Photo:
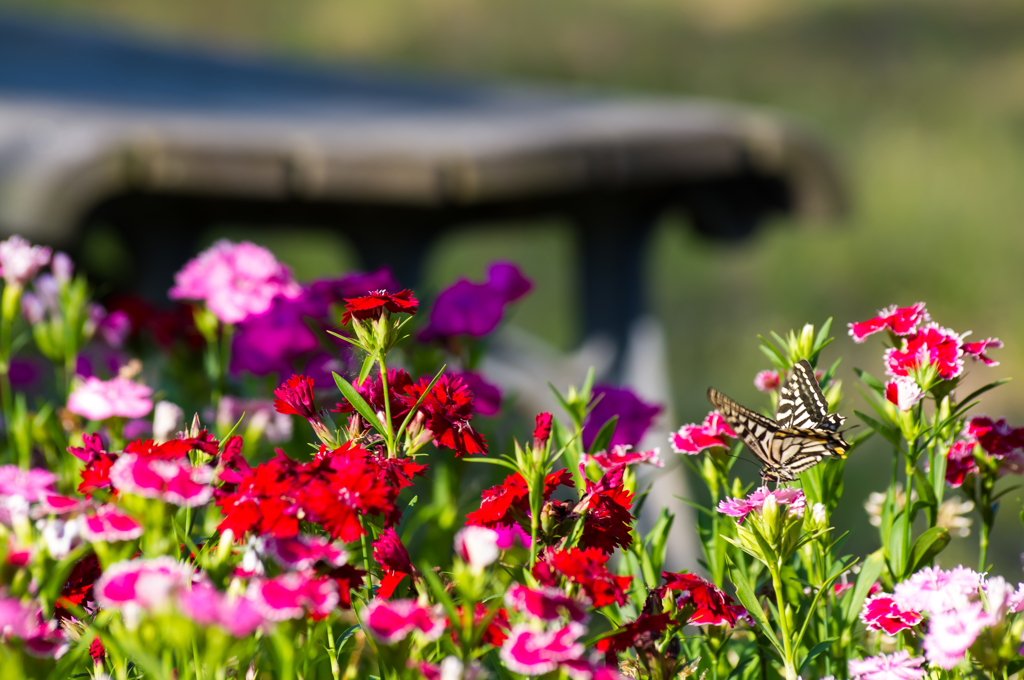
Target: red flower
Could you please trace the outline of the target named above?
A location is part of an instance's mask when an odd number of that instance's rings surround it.
[[[242,454],[243,442],[242,437],[234,434],[226,443],[224,449],[217,460],[216,471],[217,476],[225,485],[215,490],[215,496],[219,497],[234,490],[239,483],[251,472],[251,468]]]
[[[996,338],[988,338],[982,341],[970,343],[964,343],[963,348],[965,355],[969,355],[989,366],[996,366],[1000,363],[989,358],[985,353],[989,348],[1003,348],[1003,343]]]
[[[326,573],[337,582],[339,597],[341,607],[345,609],[351,609],[352,605],[351,600],[351,591],[363,587],[366,572],[351,565],[341,565],[343,566],[333,568]]]
[[[217,499],[217,503],[225,517],[217,529],[222,532],[231,530],[238,539],[249,531],[281,538],[291,538],[299,533],[299,515],[302,508],[299,495],[303,487],[302,466],[278,449],[278,455],[273,459],[253,469],[239,482],[236,490]]]
[[[387,373],[389,405],[392,419],[393,432],[397,433],[415,400],[409,404],[406,390],[414,384],[408,372],[403,369],[388,369]],[[354,380],[352,384],[356,390],[370,406],[375,413],[381,414],[385,413],[385,405],[382,382],[379,373],[367,377],[360,383]],[[340,413],[354,413],[355,409],[346,401],[337,403],[332,411]],[[369,428],[369,423],[363,421],[364,429]]]
[[[67,451],[87,464],[81,473],[82,481],[78,488],[79,492],[88,495],[97,490],[111,487],[110,471],[118,455],[106,453],[104,445],[99,435],[95,434],[85,434],[83,438],[84,447],[68,447]]]
[[[343,315],[342,322],[346,326],[353,318],[358,320],[375,319],[381,317],[385,312],[415,314],[419,304],[410,290],[405,290],[392,294],[384,290],[377,290],[364,297],[345,299],[346,309]]]
[[[625,467],[620,468],[606,473],[598,484],[587,480],[587,493],[577,507],[577,513],[583,508],[586,513],[583,530],[579,543],[580,548],[596,547],[609,555],[618,547],[626,550],[632,543],[632,526],[633,518],[630,511],[634,495],[623,487],[623,475]]]
[[[73,618],[67,607],[80,607],[95,601],[93,593],[94,583],[102,573],[102,571],[98,558],[94,553],[90,554],[75,563],[67,579],[55,604],[55,617],[59,619]]]
[[[89,654],[95,664],[102,664],[106,656],[105,649],[100,639],[97,635],[90,644],[89,650]]]
[[[315,482],[304,495],[304,506],[315,521],[320,523],[333,537],[346,543],[354,541],[365,533],[359,520],[362,516],[370,514],[384,517],[388,525],[399,519],[400,513],[395,504],[399,489],[388,485],[373,463],[371,453],[349,442],[334,451],[330,457],[321,463],[309,465],[316,466]]]
[[[913,334],[920,323],[927,322],[930,318],[925,308],[925,303],[920,302],[908,307],[900,308],[893,305],[878,312],[878,316],[863,322],[848,323],[850,336],[858,343],[864,342],[868,336],[880,331],[887,329],[897,336],[905,336]]]
[[[968,474],[976,473],[979,469],[973,453],[976,442],[972,440],[968,441],[955,441],[946,454],[947,459],[945,476],[947,484],[953,488],[959,488]]]
[[[923,620],[923,615],[914,611],[901,609],[895,602],[892,595],[885,593],[880,593],[869,598],[864,602],[860,616],[862,622],[864,622],[869,630],[883,630],[890,635],[894,635],[900,631],[912,628]]]
[[[83,447],[67,447],[67,451],[81,460],[87,463],[96,459],[106,454],[105,447],[99,434],[85,434],[83,437]]]
[[[467,524],[496,528],[500,525],[513,525],[517,522],[516,511],[526,516],[529,512],[528,488],[524,478],[517,472],[507,477],[502,484],[483,491],[480,509],[467,515]],[[572,486],[571,475],[567,469],[548,474],[545,480],[544,500],[548,500],[559,486]]]
[[[652,638],[656,641],[668,627],[671,622],[671,613],[654,614],[643,614],[636,620],[622,627],[619,632],[609,637],[600,640],[595,643],[596,650],[604,653],[606,664],[612,666],[617,665],[617,654],[642,643],[644,638]]]
[[[536,563],[532,574],[544,585],[553,586],[557,585],[556,572],[571,582],[579,584],[582,590],[592,601],[594,607],[601,607],[614,603],[624,606],[626,599],[626,594],[633,577],[612,575],[605,566],[610,556],[595,548],[582,550],[578,548],[571,549],[546,552],[543,560]]]
[[[314,384],[312,378],[306,376],[294,375],[274,391],[275,398],[274,403],[275,408],[279,413],[297,415],[310,420],[318,419],[312,391]]]
[[[508,616],[508,611],[504,608],[498,607],[483,633],[481,639],[483,643],[496,647],[500,647],[508,637],[508,632],[511,628]],[[482,603],[478,602],[474,610],[474,624],[479,625],[487,616],[490,612],[487,606]],[[465,608],[460,605],[456,610],[461,620]],[[457,644],[454,628],[451,632],[452,641]]]
[[[369,459],[372,464],[376,466],[378,476],[389,485],[399,490],[409,487],[413,485],[413,476],[423,477],[428,466],[422,463],[417,463],[415,458],[390,458],[380,455],[371,455]]]
[[[930,324],[911,337],[904,339],[902,348],[889,348],[884,355],[888,372],[894,377],[905,376],[926,365],[934,365],[940,377],[947,380],[959,376],[963,370],[963,344],[960,336],[948,329],[942,328],[935,324]]]
[[[164,460],[175,460],[186,456],[194,448],[190,440],[180,440],[176,439],[160,444],[156,444],[151,440],[138,440],[128,443],[124,450],[127,453],[136,454],[144,458],[154,458]]]
[[[550,436],[553,418],[551,413],[547,412],[542,412],[536,416],[536,425],[533,435],[534,441],[536,446],[542,446],[546,443]]]
[[[387,528],[382,531],[378,539],[373,544],[373,557],[382,567],[383,573],[376,597],[387,599],[393,595],[395,589],[406,576],[414,574],[414,570],[408,550],[404,546],[393,528]]]
[[[746,616],[746,611],[742,606],[734,605],[732,597],[727,595],[713,584],[695,574],[662,572],[662,577],[666,580],[665,588],[674,591],[682,591],[677,600],[677,605],[681,608],[691,605],[695,608],[687,623],[694,625],[722,625],[735,626],[738,618]]]
[[[994,422],[989,416],[975,416],[968,424],[965,431],[967,437],[975,438],[984,450],[991,455],[1000,458],[1009,454],[1016,449],[1024,448],[1024,428],[1016,428],[1009,426],[1004,417]]]
[[[443,375],[427,393],[430,378],[424,378],[418,383],[407,388],[407,401],[410,407],[425,393],[419,409],[426,417],[426,427],[433,434],[435,445],[456,451],[456,455],[486,454],[487,444],[483,436],[474,431],[470,423],[473,406],[473,395],[462,379],[454,376]]]

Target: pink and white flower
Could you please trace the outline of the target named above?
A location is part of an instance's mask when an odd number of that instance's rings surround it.
[[[0,469],[0,496],[17,496],[30,503],[39,502],[45,495],[54,494],[53,485],[56,481],[56,476],[47,470],[39,468],[24,470],[15,465],[2,465]]]
[[[897,406],[900,411],[907,411],[919,402],[923,397],[923,392],[911,376],[900,376],[886,383],[885,388],[885,396],[887,400]]]
[[[619,468],[634,464],[647,463],[659,468],[663,467],[664,463],[659,457],[659,448],[646,451],[632,451],[630,445],[619,445],[613,447],[610,451],[606,451],[595,454],[586,454],[586,461],[595,463],[606,472],[615,470]]]
[[[963,483],[967,475],[980,471],[974,455],[976,442],[972,439],[968,441],[960,440],[953,443],[946,454],[946,472],[945,476],[947,484],[953,488],[959,488]]]
[[[730,498],[720,501],[717,508],[720,513],[737,518],[739,524],[751,512],[760,512],[765,502],[769,497],[773,498],[778,505],[789,505],[788,512],[790,516],[802,516],[806,506],[806,499],[801,489],[788,487],[770,491],[767,486],[761,486],[745,499],[737,498]]]
[[[166,502],[185,507],[196,507],[206,504],[212,496],[213,490],[210,484],[215,474],[211,467],[204,465],[192,466],[187,459],[167,460],[140,456],[136,454],[122,454],[113,465],[110,472],[110,479],[114,488],[123,492],[147,498],[156,498]]]
[[[675,433],[671,435],[670,442],[674,451],[681,454],[694,455],[708,448],[717,447],[729,448],[730,444],[729,439],[738,437],[728,424],[717,411],[711,411],[701,425],[692,424],[683,426]]]
[[[968,604],[934,614],[930,617],[928,631],[924,639],[923,647],[929,663],[944,669],[949,670],[957,666],[983,629],[994,623],[994,617],[986,611],[981,602],[972,602]]]
[[[754,379],[754,384],[757,390],[761,392],[768,393],[778,389],[781,383],[781,375],[779,371],[770,369],[768,370],[763,370],[757,373]]]
[[[927,567],[914,574],[908,579],[895,585],[893,599],[900,609],[935,614],[967,606],[970,600],[976,597],[981,583],[981,575],[968,568],[959,566],[946,572],[938,567]]]
[[[454,547],[459,556],[473,571],[480,573],[488,566],[497,560],[500,555],[500,536],[496,530],[480,526],[470,525],[461,529],[454,537]]]
[[[856,343],[863,343],[869,335],[888,329],[896,336],[906,336],[914,333],[920,323],[927,322],[930,318],[925,308],[925,303],[920,302],[908,307],[900,308],[894,305],[879,311],[878,316],[863,322],[848,323],[849,333]]]
[[[859,660],[849,660],[848,665],[848,670],[851,677],[857,680],[919,680],[925,677],[928,672],[920,667],[926,660],[922,657],[911,657],[908,651],[899,651],[889,655],[881,654],[877,656]]]
[[[312,568],[316,563],[322,561],[332,566],[337,567],[344,565],[347,560],[347,553],[338,544],[320,536],[301,534],[290,538],[281,538],[271,537],[266,540],[264,546],[265,553],[272,558],[284,569],[302,571]]]
[[[134,625],[140,613],[161,610],[169,604],[174,592],[190,583],[194,574],[193,568],[168,556],[160,556],[152,559],[139,558],[116,563],[107,568],[95,583],[94,592],[97,603],[103,608],[120,610],[130,624]]]
[[[575,622],[583,622],[588,618],[587,609],[590,604],[589,600],[582,602],[570,597],[560,590],[555,588],[534,589],[518,584],[513,584],[511,588],[506,592],[505,599],[507,605],[519,611],[530,615],[543,621],[552,621],[559,620],[563,615]]]
[[[208,584],[196,583],[189,589],[178,590],[177,604],[179,611],[197,624],[205,626],[216,625],[227,631],[232,635],[239,638],[248,636],[267,623],[251,599],[244,595],[228,595],[221,593]]]
[[[31,655],[42,658],[59,658],[69,649],[69,643],[56,620],[41,620],[39,607],[24,603],[14,598],[0,597],[0,643],[5,643],[10,638],[17,638],[23,641],[25,650]]]
[[[118,377],[105,381],[95,377],[90,377],[74,389],[68,398],[67,409],[90,420],[102,421],[115,416],[125,418],[140,418],[145,416],[153,409],[153,403],[150,398],[153,392],[151,388],[123,377]]]
[[[268,250],[249,242],[234,244],[227,240],[220,240],[185,265],[175,276],[175,285],[168,293],[172,299],[201,300],[224,324],[236,324],[268,310],[276,296],[281,296],[291,299],[301,294],[301,287],[294,281],[288,268],[277,261],[273,254]]]
[[[513,627],[500,651],[500,657],[510,671],[527,675],[541,675],[555,670],[563,662],[579,659],[584,654],[584,645],[577,640],[586,630],[580,623],[571,622],[565,627],[550,631],[538,631],[526,624],[520,624]]]
[[[989,349],[1002,348],[1004,345],[998,338],[987,338],[981,341],[963,344],[963,350],[965,355],[971,356],[976,360],[980,361],[987,366],[998,366],[999,362],[991,359],[985,354]]]
[[[337,606],[339,599],[336,581],[326,577],[314,577],[302,572],[284,573],[272,579],[255,579],[248,585],[247,596],[254,604],[257,610],[267,619],[273,621],[281,621],[302,617],[306,611],[315,616],[326,616]]]
[[[889,348],[885,354],[885,363],[889,374],[894,377],[905,376],[919,369],[929,365],[933,366],[941,378],[947,380],[960,376],[964,368],[962,339],[955,332],[932,323],[924,327],[915,335],[904,340],[901,348]]]
[[[892,636],[902,630],[910,629],[920,623],[923,619],[922,615],[914,611],[901,609],[894,601],[892,595],[885,593],[879,593],[865,600],[860,617],[869,630],[882,630]]]
[[[81,517],[81,533],[84,539],[91,542],[111,542],[133,540],[141,536],[143,532],[143,526],[129,515],[123,512],[113,505],[104,505],[97,509],[94,514],[88,514]]]
[[[49,247],[35,246],[22,237],[15,235],[0,243],[0,274],[8,285],[23,287],[30,280],[34,277],[39,270],[50,262],[52,251]]]
[[[394,644],[404,639],[411,633],[418,633],[425,642],[434,641],[443,634],[447,623],[437,607],[428,607],[418,604],[415,600],[403,599],[389,601],[374,599],[368,604],[363,613],[363,621],[372,636],[378,641],[386,645]]]

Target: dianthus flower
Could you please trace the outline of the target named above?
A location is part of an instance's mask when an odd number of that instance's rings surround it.
[[[731,498],[720,501],[717,509],[720,513],[737,518],[737,523],[742,523],[743,519],[751,512],[760,512],[767,498],[774,497],[776,503],[780,505],[789,505],[789,514],[793,516],[802,516],[806,506],[806,500],[802,490],[794,488],[785,488],[769,491],[768,486],[762,486],[756,490],[745,499]]]
[[[618,417],[614,433],[608,445],[612,446],[623,445],[637,446],[662,409],[660,405],[650,404],[642,400],[630,389],[605,385],[599,385],[594,388],[590,411],[583,425],[582,440],[584,448],[589,450],[601,428],[613,417]]]
[[[361,320],[376,319],[381,317],[385,312],[415,314],[418,308],[419,303],[410,290],[403,290],[393,294],[383,290],[376,290],[365,296],[345,299],[346,307],[342,320],[344,326],[354,319]]]
[[[885,363],[889,374],[894,377],[905,376],[927,365],[933,366],[941,378],[947,380],[957,377],[963,372],[963,345],[961,337],[952,331],[933,323],[926,326],[910,338],[905,338],[901,347],[888,349],[885,353]]]
[[[340,544],[333,543],[323,537],[307,534],[300,534],[293,537],[285,538],[268,537],[264,544],[264,550],[267,556],[271,557],[278,565],[287,570],[302,571],[313,568],[319,561],[333,567],[339,567],[345,564],[347,554]]]
[[[621,605],[625,603],[627,591],[632,580],[632,576],[618,576],[610,573],[606,566],[609,556],[596,548],[582,549],[576,547],[564,550],[546,551],[542,559],[535,564],[532,574],[545,586],[556,586],[560,576],[571,582],[580,585],[582,591],[593,603],[593,607],[602,607],[613,603]]]
[[[0,496],[17,496],[29,503],[40,502],[46,495],[54,494],[53,486],[57,479],[56,475],[47,470],[40,468],[35,468],[24,470],[15,465],[2,465],[0,469]]]
[[[990,367],[999,365],[999,362],[991,359],[985,353],[989,348],[1003,348],[1003,343],[996,338],[988,338],[982,341],[963,344],[964,355],[968,355]]]
[[[140,418],[148,414],[153,409],[153,403],[150,397],[154,391],[150,388],[123,377],[116,377],[106,382],[95,377],[90,377],[74,389],[67,399],[67,410],[90,420],[101,421],[112,417],[133,418]]]
[[[102,608],[120,610],[129,621],[135,621],[140,613],[161,609],[169,603],[174,592],[190,583],[194,573],[193,568],[168,556],[160,556],[152,559],[135,559],[116,563],[108,567],[94,584],[94,594],[97,602]]]
[[[959,566],[946,572],[938,567],[927,567],[915,573],[908,579],[895,585],[893,599],[901,609],[934,614],[966,606],[971,599],[977,596],[981,581],[981,575],[968,568]]]
[[[1008,425],[1005,417],[995,421],[990,417],[982,415],[971,419],[963,432],[966,437],[976,439],[986,453],[999,458],[1007,455],[1017,449],[1024,448],[1024,428],[1015,428]]]
[[[519,584],[514,584],[505,592],[505,601],[507,606],[545,622],[560,620],[565,615],[570,621],[585,622],[588,617],[587,612],[589,601],[581,602],[569,596],[557,588],[532,589]]]
[[[756,389],[761,392],[767,393],[778,389],[781,383],[781,375],[778,370],[763,370],[757,373],[754,379],[754,384]]]
[[[630,511],[634,495],[624,487],[623,478],[624,466],[607,473],[598,483],[586,479],[586,492],[575,510],[585,512],[583,529],[578,545],[582,548],[596,547],[608,554],[612,553],[618,547],[624,550],[632,544],[632,529],[633,517]]]
[[[553,419],[552,414],[548,412],[542,412],[536,416],[533,437],[535,446],[541,447],[544,446],[550,437]]]
[[[25,651],[34,657],[45,658],[59,658],[69,649],[69,643],[57,620],[42,621],[40,607],[35,604],[26,604],[15,598],[0,596],[0,630],[2,630],[5,646],[9,637],[17,638],[23,641]]]
[[[276,410],[281,413],[295,415],[311,420],[318,419],[317,411],[312,393],[313,381],[310,377],[294,375],[274,390],[275,399],[274,404]]]
[[[910,653],[906,651],[899,651],[889,655],[881,654],[877,656],[859,660],[849,660],[848,665],[848,670],[851,677],[857,680],[919,680],[927,676],[927,671],[919,667],[926,661],[923,657],[910,658]]]
[[[894,305],[879,311],[878,316],[863,322],[857,322],[848,324],[850,336],[858,343],[864,342],[868,336],[887,329],[897,336],[907,336],[912,334],[916,331],[919,324],[928,322],[930,318],[925,308],[925,303],[920,302],[908,307],[900,308]]]
[[[487,282],[474,283],[466,279],[461,279],[441,292],[437,297],[431,310],[427,327],[420,333],[420,339],[425,341],[444,340],[461,335],[473,337],[482,337],[494,331],[502,319],[506,306],[522,297],[532,288],[532,284],[513,263],[498,262],[489,267]]]
[[[677,605],[682,609],[693,606],[693,611],[686,623],[693,625],[722,625],[735,626],[738,619],[746,616],[747,612],[743,607],[733,603],[733,599],[711,583],[696,574],[663,572],[662,577],[665,581],[665,588],[670,591],[681,591],[676,601]]]
[[[13,235],[6,240],[0,243],[0,274],[8,285],[22,287],[32,279],[40,269],[50,262],[52,251],[49,247],[31,245],[27,240],[17,235]]]
[[[413,477],[423,477],[428,468],[427,464],[419,463],[413,458],[389,458],[384,455],[373,454],[367,459],[375,467],[378,478],[388,485],[400,490],[413,485]]]
[[[968,604],[962,604],[955,608],[932,614],[929,620],[928,630],[923,643],[923,647],[929,663],[947,670],[955,668],[965,656],[967,651],[984,629],[996,622],[979,600]]]
[[[442,635],[446,627],[446,619],[440,615],[440,607],[425,607],[410,599],[390,601],[374,599],[364,609],[362,619],[371,635],[379,642],[386,645],[394,644],[404,639],[411,633],[418,633],[424,641],[433,641]]]
[[[409,403],[407,391],[414,384],[408,372],[400,369],[387,369],[388,399],[392,421],[392,431],[396,433],[401,426],[415,401]],[[366,377],[361,383],[356,380],[352,380],[352,385],[360,395],[370,406],[376,414],[385,414],[385,406],[383,386],[379,373],[375,373]],[[332,411],[340,413],[356,413],[349,401],[345,400],[338,403]],[[363,429],[368,429],[371,425],[362,419]]]
[[[920,613],[910,610],[901,609],[895,602],[892,595],[885,593],[879,593],[865,600],[860,616],[861,621],[865,623],[869,630],[882,630],[891,636],[903,630],[911,629],[922,621],[923,617]]]
[[[629,465],[643,463],[647,463],[659,468],[663,467],[664,463],[659,457],[659,449],[644,451],[631,451],[631,446],[614,446],[610,450],[592,454],[586,454],[586,461],[595,463],[607,473]]]
[[[192,466],[187,460],[165,460],[126,453],[120,456],[110,469],[110,479],[114,488],[121,492],[148,498],[156,498],[179,506],[194,507],[205,505],[213,495],[213,490],[209,483],[213,481],[213,470],[209,466],[203,465]]]
[[[516,511],[525,516],[529,513],[528,487],[522,475],[516,472],[506,478],[503,483],[486,490],[482,493],[482,501],[479,509],[466,515],[468,524],[497,528],[500,524],[506,526],[517,524]],[[559,486],[572,486],[572,477],[568,470],[564,469],[548,474],[545,479],[544,500],[548,500]]]
[[[714,447],[730,448],[729,438],[737,438],[737,435],[717,411],[711,411],[700,425],[694,424],[682,426],[679,431],[671,435],[669,440],[675,452],[690,455],[694,455],[706,449]]]
[[[328,577],[318,577],[305,572],[289,572],[270,579],[255,579],[250,582],[245,595],[263,617],[271,621],[281,621],[303,617],[305,611],[314,618],[322,618],[330,614],[339,602],[336,582]]]
[[[508,669],[516,673],[533,676],[548,673],[557,669],[562,662],[579,659],[585,651],[583,644],[577,640],[587,631],[581,624],[570,622],[569,624],[556,630],[539,632],[526,624],[520,624],[513,627],[500,651],[500,658]]]
[[[888,401],[897,406],[900,411],[907,411],[919,402],[923,397],[923,392],[911,376],[900,376],[887,382],[885,386],[885,396]]]
[[[84,539],[91,542],[111,542],[132,540],[139,537],[143,534],[143,526],[129,515],[112,505],[103,505],[93,513],[87,514],[81,517],[81,534]]]
[[[596,649],[605,654],[605,661],[609,666],[617,664],[617,654],[637,645],[645,638],[657,640],[672,622],[672,613],[650,614],[642,613],[636,620],[627,624],[621,628],[614,635],[598,640],[595,644]]]
[[[953,488],[959,488],[963,483],[967,475],[978,472],[979,468],[973,453],[976,443],[973,439],[968,441],[962,440],[955,441],[946,453],[946,469],[945,478],[948,485]]]
[[[202,626],[216,625],[239,639],[250,635],[266,623],[264,617],[257,608],[253,600],[245,595],[227,595],[218,591],[209,584],[193,584],[192,589],[183,589],[178,592],[176,604],[179,610],[185,617]]]
[[[430,380],[427,376],[405,390],[408,395],[406,400],[410,407],[425,393],[419,409],[425,416],[425,427],[433,434],[435,446],[451,449],[458,455],[486,454],[487,446],[485,438],[473,429],[471,423],[473,404],[473,394],[461,378],[443,374],[428,391]]]
[[[498,532],[490,528],[472,525],[464,527],[457,532],[454,538],[455,551],[464,562],[473,570],[478,573],[498,559],[501,549],[501,537]]]
[[[408,551],[401,541],[393,527],[383,530],[378,538],[373,544],[373,557],[381,565],[383,573],[377,593],[378,598],[389,599],[397,587],[404,578],[415,573]]]
[[[294,281],[288,268],[277,261],[269,250],[248,242],[234,244],[224,238],[190,261],[175,275],[175,285],[169,292],[170,299],[201,300],[224,324],[236,324],[269,310],[274,299],[278,296],[293,298],[301,294],[301,288]]]
[[[75,563],[55,603],[55,618],[62,620],[72,618],[67,607],[80,607],[84,609],[95,600],[93,591],[95,582],[102,573],[98,557],[94,553],[90,553]]]

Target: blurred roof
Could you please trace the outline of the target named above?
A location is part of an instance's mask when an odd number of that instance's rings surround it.
[[[368,70],[289,65],[248,57],[150,43],[99,30],[50,25],[22,18],[0,15],[0,228],[56,243],[69,238],[84,213],[105,200],[127,192],[195,195],[264,200],[347,201],[433,206],[471,205],[573,192],[722,178],[748,172],[779,178],[787,185],[794,213],[806,216],[834,216],[844,209],[842,186],[830,156],[806,130],[772,113],[708,102],[674,99],[608,97],[396,76]]]

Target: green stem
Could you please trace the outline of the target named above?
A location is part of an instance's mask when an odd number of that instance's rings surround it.
[[[194,636],[192,639],[192,648],[195,671],[196,680],[203,680],[202,664],[200,658],[198,650],[197,640]]]
[[[797,680],[798,676],[794,656],[793,642],[788,622],[783,586],[778,568],[769,568],[776,596],[776,602],[780,619],[779,623],[784,647],[784,663],[786,680]]]
[[[384,355],[380,353],[378,360],[382,384],[382,392],[384,400],[385,412],[385,428],[387,435],[388,457],[392,458],[396,456],[393,427],[392,425],[390,403],[387,378],[387,372]]]
[[[330,660],[332,676],[333,680],[340,680],[340,668],[338,662],[334,636],[333,631],[333,626],[330,621],[326,621],[327,628],[328,648],[330,655]]]
[[[10,428],[13,421],[13,396],[9,376],[12,340],[12,328],[22,291],[22,286],[14,284],[5,284],[0,301],[0,397],[4,419],[4,426],[8,447],[11,446]]]
[[[374,596],[372,583],[371,582],[371,573],[369,555],[369,551],[366,537],[368,533],[363,533],[360,538],[364,567],[366,574],[365,579],[366,601],[369,602]]]

